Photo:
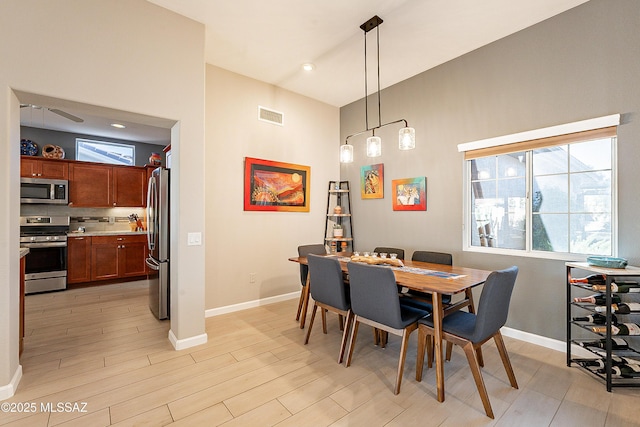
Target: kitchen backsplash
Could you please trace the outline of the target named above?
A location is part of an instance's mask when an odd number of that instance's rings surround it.
[[[21,216],[70,216],[70,230],[76,230],[80,227],[84,227],[87,232],[131,231],[129,224],[129,215],[136,214],[139,218],[144,219],[145,215],[145,208],[128,208],[124,207],[112,208],[71,208],[67,206],[27,204],[21,204]]]

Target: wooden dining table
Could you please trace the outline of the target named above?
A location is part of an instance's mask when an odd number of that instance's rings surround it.
[[[435,334],[434,340],[436,367],[437,397],[439,402],[444,402],[444,360],[442,352],[442,319],[449,313],[467,307],[470,312],[475,312],[471,291],[473,287],[483,284],[491,272],[484,270],[457,266],[402,260],[403,267],[388,266],[393,269],[397,284],[410,290],[431,293],[433,310],[432,315]],[[303,307],[300,320],[300,328],[304,328],[311,283],[309,274],[303,290],[304,294]],[[351,260],[349,253],[327,254],[326,256],[336,256],[340,262],[341,268],[344,273],[348,272],[347,263]],[[456,295],[464,293],[463,299],[449,305],[444,309],[442,301],[442,295]],[[293,257],[288,260],[301,264],[308,265],[307,257]]]

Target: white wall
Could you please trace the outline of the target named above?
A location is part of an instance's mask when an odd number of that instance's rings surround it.
[[[0,111],[0,204],[0,357],[0,399],[12,393],[12,380],[19,371],[17,330],[19,297],[18,240],[19,198],[17,193],[19,178],[19,102],[14,90],[168,119],[178,123],[172,130],[173,163],[172,176],[172,310],[171,331],[180,342],[196,337],[204,339],[204,246],[186,246],[186,232],[204,231],[204,160],[201,155],[204,145],[204,30],[202,25],[142,0],[63,0],[49,1],[27,0],[3,0],[0,4]]]
[[[325,227],[328,181],[339,179],[339,165],[336,145],[339,140],[339,112],[337,108],[207,64],[205,176],[206,222],[206,309],[214,309],[300,290],[299,267],[286,259],[297,255],[297,245],[322,242]],[[251,157],[310,166],[310,212],[260,212],[243,210],[243,174],[245,157]],[[284,127],[257,120],[258,105],[284,113]],[[256,273],[256,283],[249,283],[249,273]]]

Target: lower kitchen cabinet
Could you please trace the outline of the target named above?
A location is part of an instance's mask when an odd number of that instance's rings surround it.
[[[68,283],[81,283],[86,282],[145,276],[147,272],[146,263],[147,248],[145,235],[123,235],[68,237]]]
[[[71,284],[87,282],[91,280],[91,250],[92,236],[81,236],[75,237],[69,236],[67,242],[68,246],[67,265],[67,283]]]

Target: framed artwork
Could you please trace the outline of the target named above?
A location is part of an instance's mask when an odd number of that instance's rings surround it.
[[[377,164],[375,165],[366,165],[361,167],[360,183],[361,193],[361,199],[379,199],[384,197],[384,169],[383,164]]]
[[[244,211],[277,211],[300,212],[309,212],[309,195],[310,167],[306,166],[246,157],[244,167]]]
[[[426,202],[426,177],[419,177],[415,178],[399,179],[392,181],[393,201],[393,211],[426,211],[427,207]]]

